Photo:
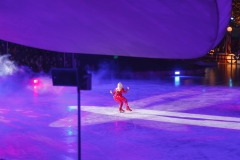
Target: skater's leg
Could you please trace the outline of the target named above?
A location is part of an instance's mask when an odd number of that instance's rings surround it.
[[[127,99],[124,97],[122,97],[122,101],[124,102],[126,106],[126,110],[131,111],[132,111],[129,106],[128,103]]]
[[[119,112],[122,113],[125,111],[122,109],[123,104],[122,100],[121,100],[118,98],[114,98],[116,102],[117,101],[119,104]]]

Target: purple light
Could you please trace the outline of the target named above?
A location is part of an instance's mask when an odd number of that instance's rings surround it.
[[[64,52],[111,55],[158,58],[192,58],[201,57],[218,44],[225,34],[231,13],[231,0],[183,0],[179,1],[165,0],[158,1],[154,0],[147,1],[145,0],[132,1],[124,0],[105,0],[105,2],[92,0],[83,1],[75,0],[66,1],[58,0],[43,0],[39,1],[25,0],[19,1],[16,0],[0,1],[0,39],[20,44],[43,49]]]

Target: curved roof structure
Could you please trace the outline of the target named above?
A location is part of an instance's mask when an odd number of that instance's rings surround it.
[[[49,50],[63,52],[94,54],[127,56],[157,58],[173,58],[180,59],[196,58],[204,55],[211,49],[217,45],[223,37],[229,22],[231,10],[231,0],[183,0],[179,1],[173,0],[107,0],[100,1],[96,0],[42,0],[38,1],[28,0],[0,0],[0,39],[32,47]]]

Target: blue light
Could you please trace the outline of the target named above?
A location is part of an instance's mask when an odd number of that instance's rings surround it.
[[[175,86],[179,86],[180,84],[180,77],[179,76],[175,76]]]
[[[74,133],[70,130],[68,130],[68,135],[72,135]]]
[[[175,75],[179,75],[180,73],[180,71],[175,71]]]
[[[231,77],[229,80],[229,87],[232,87],[233,86],[232,79]]]
[[[74,110],[77,110],[77,106],[68,106],[68,111],[70,112]]]

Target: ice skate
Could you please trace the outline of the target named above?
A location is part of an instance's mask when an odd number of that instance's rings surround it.
[[[121,107],[119,110],[120,113],[124,113],[125,112]]]
[[[126,108],[126,110],[131,111],[132,111],[128,105]]]

